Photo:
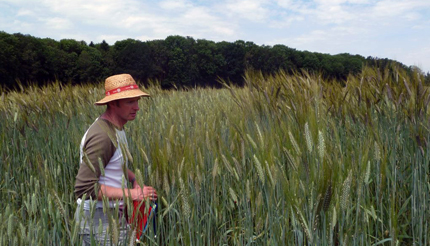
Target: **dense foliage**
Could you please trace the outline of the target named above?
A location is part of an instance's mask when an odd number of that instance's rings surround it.
[[[43,39],[21,34],[8,34],[0,31],[0,85],[12,89],[18,87],[17,80],[23,87],[31,83],[41,85],[57,80],[77,84],[100,81],[110,75],[120,73],[129,73],[136,79],[143,83],[150,81],[158,83],[164,88],[173,86],[182,87],[205,86],[220,86],[216,81],[220,78],[228,80],[237,85],[243,85],[243,77],[245,69],[252,69],[261,71],[265,74],[273,74],[281,69],[290,74],[294,71],[304,71],[322,73],[323,77],[344,81],[349,74],[357,75],[361,70],[364,64],[383,68],[396,61],[371,57],[365,58],[359,55],[341,54],[333,55],[297,50],[284,45],[266,46],[259,46],[251,42],[240,41],[232,42],[216,42],[205,40],[196,40],[190,37],[170,36],[164,40],[142,41],[130,39],[119,41],[111,46],[104,41],[99,44],[89,43],[68,39],[57,41],[48,38]],[[399,62],[398,65],[410,70]]]
[[[144,238],[145,245],[428,245],[430,240],[430,176],[430,154],[429,88],[423,84],[424,75],[417,73],[411,75],[400,69],[381,70],[365,68],[358,76],[348,76],[347,87],[308,73],[292,76],[282,71],[269,77],[253,71],[245,73],[245,85],[239,88],[225,83],[225,89],[199,88],[166,91],[155,85],[147,89],[153,97],[140,101],[141,110],[135,120],[125,125],[134,161],[129,165],[136,172],[138,182],[156,187],[159,194],[159,210],[156,222],[158,237],[154,238],[151,224]],[[0,175],[0,201],[4,208],[0,213],[0,245],[79,245],[77,224],[72,219],[76,206],[73,188],[78,166],[80,140],[85,130],[104,109],[92,104],[103,95],[103,84],[75,86],[58,82],[44,87],[26,87],[21,92],[13,91],[0,95]],[[111,235],[115,236],[116,224],[112,220]],[[131,238],[129,245],[135,245]]]

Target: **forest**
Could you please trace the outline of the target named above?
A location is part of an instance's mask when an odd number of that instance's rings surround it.
[[[306,72],[321,74],[325,79],[336,80],[343,84],[349,75],[358,75],[364,66],[378,67],[382,70],[394,64],[410,73],[416,70],[422,73],[419,68],[407,66],[399,62],[385,58],[367,57],[345,53],[333,55],[307,51],[300,51],[281,44],[272,46],[258,45],[249,41],[238,40],[234,42],[218,42],[202,39],[195,39],[191,37],[170,36],[163,40],[142,41],[131,39],[118,41],[111,45],[104,41],[96,44],[70,39],[63,39],[59,41],[48,38],[39,38],[19,33],[11,34],[0,32],[0,86],[7,89],[16,89],[20,86],[35,85],[43,86],[57,80],[74,85],[98,82],[113,74],[124,73],[129,73],[142,84],[155,83],[163,88],[182,87],[220,87],[219,79],[227,80],[232,84],[239,86],[244,84],[243,78],[245,70],[255,70],[267,75],[273,74],[281,70],[289,74]],[[428,72],[425,76],[425,84],[430,84],[430,75]]]

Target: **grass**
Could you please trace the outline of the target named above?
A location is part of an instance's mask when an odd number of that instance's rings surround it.
[[[156,223],[158,237],[154,238],[151,226],[143,241],[146,245],[428,245],[430,213],[428,208],[430,184],[429,179],[429,119],[428,108],[430,94],[420,74],[409,76],[404,72],[395,68],[386,71],[364,68],[360,76],[348,78],[345,87],[334,81],[324,81],[320,76],[311,74],[289,76],[282,72],[269,76],[250,70],[245,74],[246,87],[237,89],[225,83],[224,89],[193,89],[178,91],[163,91],[155,85],[147,89],[153,97],[139,101],[141,109],[136,120],[125,125],[134,162],[129,165],[138,175],[138,181],[156,187],[159,194],[159,210]],[[92,105],[103,93],[101,84],[96,87],[63,85],[58,81],[51,86],[23,88],[21,92],[1,93],[0,100],[0,157],[1,167],[0,196],[4,209],[0,214],[0,245],[79,245],[77,226],[73,219],[76,203],[73,193],[74,180],[78,169],[80,139],[87,128],[104,109]]]

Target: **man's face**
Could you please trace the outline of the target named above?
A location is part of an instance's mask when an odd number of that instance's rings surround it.
[[[122,99],[118,100],[114,108],[115,108],[115,112],[120,119],[125,123],[128,121],[134,120],[136,116],[136,114],[139,109],[138,101],[140,100],[140,96],[136,98]]]

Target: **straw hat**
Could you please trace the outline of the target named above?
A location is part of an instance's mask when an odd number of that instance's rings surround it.
[[[149,97],[150,95],[140,90],[138,86],[132,76],[128,74],[118,74],[120,75],[109,76],[105,81],[105,97],[99,101],[95,102],[95,105],[103,105],[111,101],[128,98],[143,97]]]

